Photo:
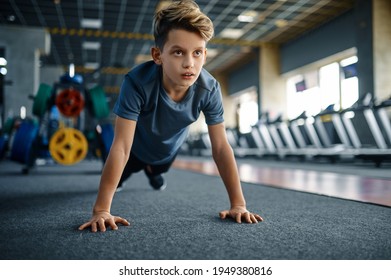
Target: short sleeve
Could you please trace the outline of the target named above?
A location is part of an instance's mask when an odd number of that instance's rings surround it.
[[[142,108],[145,101],[145,95],[142,87],[138,85],[136,81],[128,74],[124,78],[120,89],[120,93],[118,98],[114,106],[113,111],[118,116],[123,118],[137,121]]]
[[[213,125],[218,124],[224,122],[224,116],[223,118],[224,111],[222,101],[222,95],[220,86],[218,82],[216,80],[214,87],[213,87],[208,100],[202,110],[205,116],[205,120],[207,125]]]

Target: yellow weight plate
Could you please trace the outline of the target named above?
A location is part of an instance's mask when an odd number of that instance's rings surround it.
[[[55,132],[51,138],[49,144],[49,150],[54,160],[59,163],[65,165],[72,165],[77,163],[84,159],[87,153],[88,149],[88,143],[84,134],[80,131],[76,129],[72,128],[62,128]]]

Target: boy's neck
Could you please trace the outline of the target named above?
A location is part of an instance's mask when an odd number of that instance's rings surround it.
[[[181,87],[180,88],[174,89],[169,90],[165,89],[168,96],[175,102],[181,102],[185,97],[187,93],[189,88],[185,88]]]

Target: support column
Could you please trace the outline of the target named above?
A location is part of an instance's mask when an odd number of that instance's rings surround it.
[[[287,113],[286,80],[280,75],[280,54],[279,45],[267,43],[269,44],[263,44],[260,48],[260,93],[260,104],[261,112],[269,112],[272,118],[281,113]],[[282,117],[286,118],[286,114]]]
[[[355,4],[356,39],[357,55],[358,58],[357,69],[359,81],[359,97],[364,96],[367,92],[374,93],[373,49],[372,14],[372,0],[357,0]]]
[[[390,49],[391,43],[391,0],[373,0],[373,43],[374,65],[374,80],[375,94],[378,100],[383,100],[390,97],[391,93],[391,53]]]

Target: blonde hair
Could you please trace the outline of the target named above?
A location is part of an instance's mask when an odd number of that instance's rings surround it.
[[[168,6],[156,12],[154,19],[153,26],[155,42],[156,46],[162,49],[167,39],[169,31],[176,29],[181,29],[198,33],[207,43],[213,36],[214,30],[212,21],[200,10],[198,5],[193,0],[183,0],[181,1],[174,1]]]

